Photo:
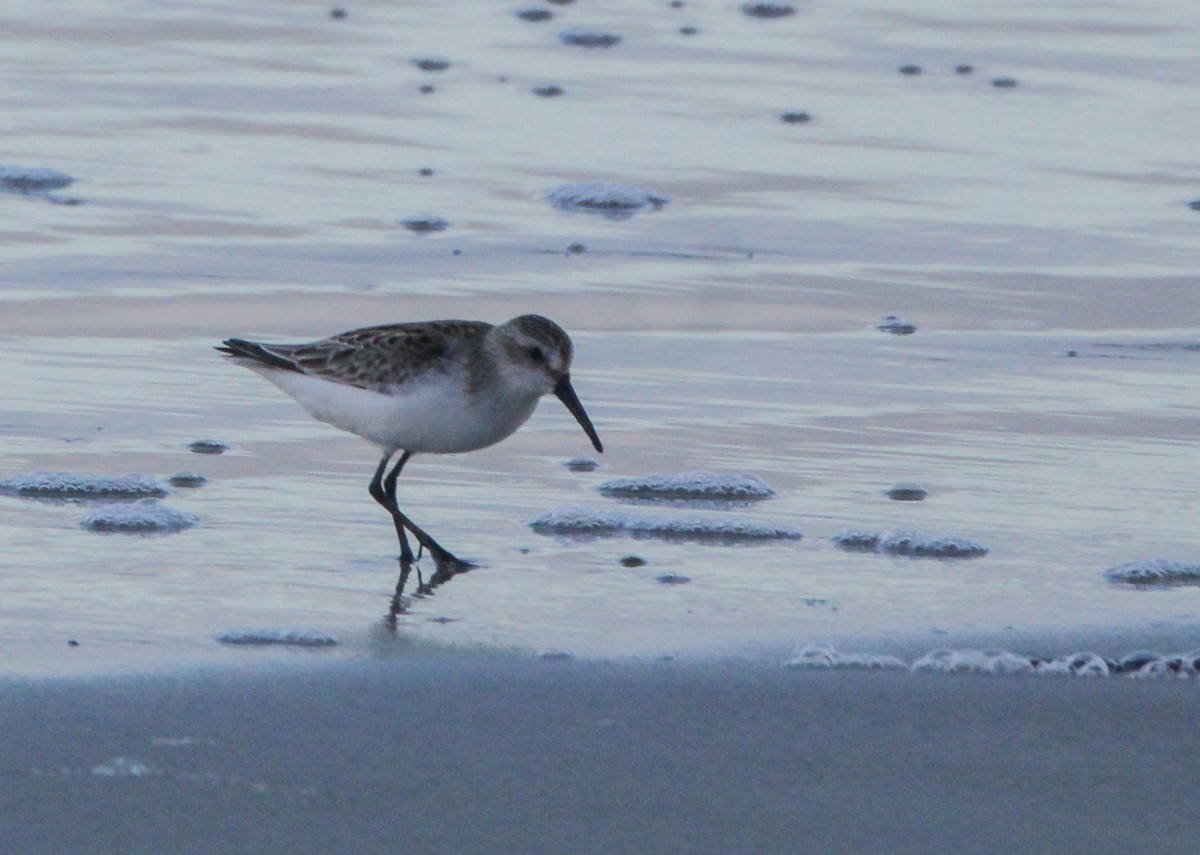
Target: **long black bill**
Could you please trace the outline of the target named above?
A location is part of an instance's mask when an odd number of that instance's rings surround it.
[[[569,375],[564,375],[558,382],[554,389],[555,396],[562,402],[583,428],[597,452],[603,453],[603,446],[583,406],[580,402],[571,384]]]

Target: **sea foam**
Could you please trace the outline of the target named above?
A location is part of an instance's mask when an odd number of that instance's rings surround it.
[[[1122,564],[1109,569],[1104,574],[1107,579],[1114,582],[1148,585],[1157,584],[1176,584],[1200,582],[1200,564],[1183,562],[1162,558],[1156,558]]]
[[[694,540],[732,543],[781,540],[798,540],[803,536],[798,530],[727,516],[675,516],[642,514],[619,510],[596,510],[584,508],[562,508],[543,514],[528,524],[536,533],[581,538],[615,535],[683,540]]]
[[[1106,658],[1089,651],[1049,657],[1033,657],[1001,649],[963,649],[943,648],[932,650],[909,664],[895,656],[877,653],[842,652],[826,643],[801,648],[794,657],[783,664],[789,669],[908,669],[914,672],[934,672],[951,674],[998,675],[1029,675],[1099,677],[1122,676],[1137,679],[1171,678],[1186,679],[1200,676],[1200,649],[1165,655],[1155,651],[1135,651],[1115,659]]]
[[[132,499],[167,496],[167,492],[158,481],[148,476],[139,474],[109,475],[96,475],[66,472],[34,472],[15,475],[0,481],[0,494],[55,500],[118,499]]]
[[[694,471],[674,475],[660,474],[615,479],[604,482],[597,489],[606,497],[647,502],[680,500],[690,501],[747,502],[764,500],[775,496],[775,491],[757,475],[751,474],[728,475],[703,471]]]
[[[159,504],[155,499],[143,499],[135,502],[105,505],[88,514],[81,522],[81,526],[89,530],[102,533],[149,534],[172,533],[193,527],[200,522],[197,516]]]
[[[29,195],[44,195],[53,190],[65,188],[75,181],[71,176],[53,169],[41,167],[27,167],[9,164],[0,166],[0,191]]]
[[[957,536],[937,535],[911,531],[893,531],[875,532],[859,530],[851,530],[836,535],[832,541],[842,550],[853,551],[875,552],[895,556],[925,558],[973,558],[985,555],[990,551],[984,546],[967,538]]]
[[[279,645],[305,647],[326,647],[338,644],[338,639],[329,634],[313,630],[296,630],[277,628],[265,629],[239,629],[229,630],[215,637],[219,643],[231,645],[258,646]]]
[[[545,196],[552,206],[564,211],[599,214],[611,219],[624,219],[643,209],[657,210],[667,204],[667,199],[633,186],[604,182],[585,182],[559,186],[548,191]]]

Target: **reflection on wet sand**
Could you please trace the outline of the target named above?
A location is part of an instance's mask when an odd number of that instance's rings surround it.
[[[418,554],[413,559],[399,558],[400,572],[394,592],[389,601],[389,609],[384,619],[384,626],[394,632],[398,627],[398,618],[410,612],[413,597],[422,598],[433,594],[435,589],[448,582],[455,577],[476,568],[477,564],[457,559],[436,561],[436,569],[426,582],[418,563],[422,547],[418,547]],[[414,569],[417,573],[417,583],[412,595],[406,596],[405,591]]]

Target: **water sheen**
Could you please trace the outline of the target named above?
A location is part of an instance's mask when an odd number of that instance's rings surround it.
[[[843,637],[945,636],[1042,627],[1189,627],[1200,612],[1200,587],[1115,585],[1106,569],[1156,557],[1194,564],[1200,349],[1194,107],[1200,6],[1153,0],[1088,7],[1065,2],[803,4],[784,18],[751,18],[734,5],[622,2],[556,7],[552,24],[530,24],[494,2],[357,3],[339,20],[322,4],[62,3],[5,9],[5,164],[71,175],[70,205],[3,193],[5,258],[0,266],[0,478],[32,472],[202,474],[202,488],[174,488],[165,502],[201,521],[188,531],[152,537],[106,536],[80,528],[85,507],[0,495],[1,648],[10,671],[86,670],[264,656],[395,655],[414,640],[570,651],[581,656],[721,651]],[[264,381],[221,360],[210,346],[231,335],[294,342],[377,322],[445,317],[500,321],[532,310],[556,319],[576,340],[574,384],[607,448],[593,473],[563,465],[590,448],[574,420],[551,398],[509,442],[469,456],[413,459],[401,483],[402,507],[450,549],[483,565],[413,604],[391,636],[379,628],[395,576],[392,524],[366,494],[376,452],[314,420]],[[805,538],[751,545],[619,537],[585,540],[536,534],[527,523],[560,507],[620,510],[596,488],[609,479],[694,471],[759,476],[777,492],[769,502],[704,512],[802,531]],[[937,532],[987,544],[988,555],[964,563],[839,550],[830,539],[845,530]],[[671,203],[624,219],[561,211],[546,201],[554,187],[588,184],[636,186]],[[235,627],[307,628],[341,639],[330,651],[249,652],[213,641]],[[556,34],[571,27],[621,36],[603,50],[563,44]],[[891,502],[884,492],[898,483],[920,483],[924,502]],[[222,455],[193,455],[188,444],[213,438],[230,446]],[[416,234],[400,224],[419,216],[453,225]],[[902,337],[876,329],[890,315],[917,327]],[[430,74],[412,62],[433,55],[451,64]]]

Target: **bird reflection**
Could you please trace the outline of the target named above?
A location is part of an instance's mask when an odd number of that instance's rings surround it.
[[[438,560],[435,570],[427,582],[417,564],[420,554],[420,546],[415,557],[402,555],[399,559],[400,569],[399,577],[393,594],[390,599],[388,612],[384,619],[384,624],[390,629],[395,630],[399,616],[409,613],[413,599],[432,595],[435,589],[448,582],[456,576],[469,571],[478,565],[462,561],[447,562]],[[417,578],[416,583],[411,595],[405,596],[405,590],[415,569]]]

